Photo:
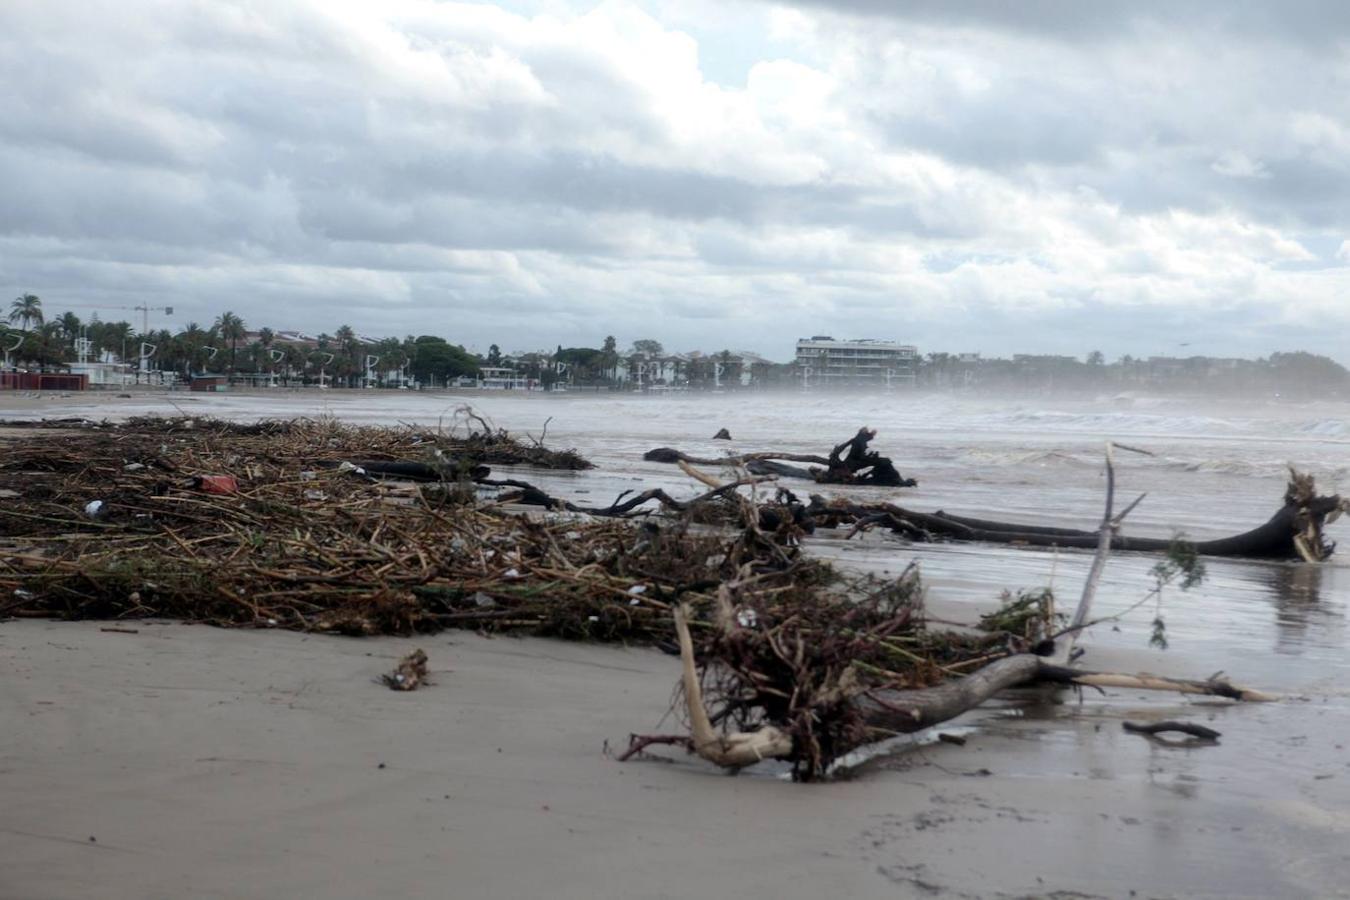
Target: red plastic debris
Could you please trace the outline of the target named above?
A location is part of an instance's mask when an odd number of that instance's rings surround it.
[[[196,476],[194,480],[195,486],[203,492],[215,494],[230,494],[238,492],[238,482],[234,475],[207,475],[205,476]]]

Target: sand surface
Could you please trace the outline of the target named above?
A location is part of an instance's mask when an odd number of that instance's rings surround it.
[[[1247,777],[1225,775],[1224,752],[1247,755],[1237,734],[1230,749],[1170,750],[1121,733],[1109,710],[1068,711],[1038,702],[985,712],[966,746],[914,746],[867,765],[856,780],[797,786],[771,774],[727,776],[672,752],[675,762],[616,762],[603,752],[634,730],[657,729],[677,676],[677,660],[654,651],[451,633],[422,639],[355,639],[137,622],[138,634],[105,633],[103,623],[0,623],[0,896],[7,898],[736,897],[1081,896],[1334,896],[1350,863],[1349,767],[1317,773],[1298,763],[1300,749]],[[428,651],[437,684],[412,693],[392,693],[372,681],[415,645]],[[1222,715],[1219,727],[1262,729],[1260,718]]]

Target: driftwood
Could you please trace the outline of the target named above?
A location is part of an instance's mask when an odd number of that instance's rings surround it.
[[[852,437],[834,447],[828,456],[786,453],[771,451],[733,455],[720,458],[695,457],[669,447],[656,448],[644,454],[644,460],[671,463],[685,462],[694,464],[744,467],[753,474],[773,475],[814,480],[820,483],[910,487],[918,484],[916,480],[902,477],[891,460],[867,448],[876,435],[876,430],[863,427]],[[787,462],[807,463],[819,468],[806,468],[786,465]]]
[[[913,733],[952,719],[975,708],[1009,688],[1045,682],[1057,684],[1099,687],[1109,686],[1216,696],[1246,702],[1273,701],[1277,697],[1236,685],[1218,676],[1206,681],[1165,678],[1160,676],[1085,672],[1053,665],[1033,654],[1016,654],[993,662],[960,679],[923,689],[860,691],[849,699],[868,730],[877,736]],[[796,760],[802,749],[779,727],[771,724],[754,731],[718,735],[713,731],[697,675],[685,609],[674,614],[682,662],[682,683],[693,736],[634,736],[628,756],[655,743],[680,744],[717,765],[736,769],[767,759]],[[843,695],[850,692],[850,678],[843,676],[837,688]]]
[[[1150,724],[1140,724],[1126,721],[1121,724],[1124,731],[1149,737],[1172,732],[1185,734],[1203,741],[1216,741],[1222,735],[1218,731],[1196,724],[1169,720]]]
[[[674,513],[683,513],[714,500],[731,497],[738,488],[763,482],[762,478],[752,477],[718,485],[712,489],[685,501],[677,500],[658,487],[637,493],[624,490],[608,507],[582,506],[548,494],[530,483],[513,479],[494,479],[483,477],[475,479],[475,483],[486,486],[513,488],[497,497],[499,502],[541,507],[552,510],[572,512],[601,517],[623,517],[647,515],[653,510],[641,508],[654,500],[661,508]]]
[[[1114,513],[1114,471],[1110,444],[1107,451],[1108,490],[1094,562],[1062,649],[1052,638],[1035,642],[1036,652],[997,652],[944,667],[899,645],[917,608],[913,591],[901,605],[872,598],[861,606],[876,615],[860,617],[841,608],[833,621],[827,607],[802,608],[784,620],[769,624],[734,601],[738,581],[718,586],[713,627],[718,635],[705,645],[705,675],[723,669],[719,689],[720,710],[712,716],[706,707],[688,623],[689,607],[682,602],[672,610],[682,663],[682,687],[690,724],[690,735],[632,736],[628,756],[656,743],[677,744],[720,766],[735,769],[769,758],[791,760],[795,777],[816,778],[848,750],[882,738],[929,728],[971,711],[1007,688],[1041,683],[1199,694],[1249,702],[1274,700],[1273,696],[1231,683],[1219,673],[1204,681],[1135,674],[1092,672],[1069,667],[1078,630],[1086,626],[1095,589],[1122,522],[1139,500]],[[862,658],[877,659],[878,648],[912,658],[921,665],[908,675],[884,669]],[[1311,481],[1296,475],[1289,496],[1315,498]],[[925,662],[949,676],[925,685],[920,668]],[[1042,635],[1053,620],[1052,604],[1046,603],[1039,628]],[[711,723],[728,719],[742,727],[716,731]],[[958,678],[956,669],[982,662],[987,664]],[[1009,614],[1019,612],[1027,605],[1021,600],[1005,608]]]
[[[813,495],[807,513],[817,525],[857,524],[882,525],[915,541],[964,541],[1090,549],[1098,548],[1102,538],[1100,529],[1092,531],[993,521],[955,515],[944,512],[922,513],[889,503],[859,504],[843,499],[828,501]],[[1350,507],[1350,498],[1317,495],[1313,477],[1292,470],[1283,505],[1262,525],[1234,536],[1197,542],[1192,545],[1199,555],[1322,561],[1332,556],[1336,544],[1325,539],[1324,528]],[[1176,540],[1126,536],[1112,528],[1109,549],[1133,551],[1168,551]]]
[[[437,465],[405,460],[376,460],[352,461],[348,463],[356,475],[422,482],[457,481],[462,475],[476,481],[486,478],[490,473],[490,467],[451,459],[447,459]]]

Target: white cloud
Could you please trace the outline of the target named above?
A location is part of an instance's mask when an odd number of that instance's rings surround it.
[[[671,346],[744,346],[783,358],[798,333],[868,330],[945,349],[1154,352],[1156,336],[1179,320],[1210,329],[1231,352],[1268,352],[1254,323],[1308,324],[1308,348],[1340,353],[1334,334],[1350,324],[1348,251],[1350,74],[1324,32],[1299,10],[1277,21],[1250,5],[1221,21],[1155,4],[1041,16],[1035,3],[1015,22],[993,5],[857,4],[868,16],[849,16],[815,5],[681,8],[620,0],[526,15],[487,4],[399,0],[279,0],[275,3],[53,0],[0,6],[0,280],[14,293],[33,290],[54,305],[163,298],[203,321],[232,306],[252,323],[331,331],[342,319],[363,331],[440,331],[466,343],[571,344],[656,335]],[[1211,32],[1168,26],[1171,15],[1204,19]]]
[[[1225,151],[1214,162],[1211,167],[1216,173],[1236,178],[1270,178],[1270,173],[1262,162],[1254,159],[1239,151]]]

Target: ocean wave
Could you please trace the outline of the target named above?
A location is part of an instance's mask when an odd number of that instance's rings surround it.
[[[1090,456],[1077,454],[1055,449],[1017,450],[1019,449],[995,450],[984,448],[976,448],[963,451],[959,456],[959,462],[981,467],[990,466],[1008,467],[1030,465],[1045,465],[1064,464],[1082,466],[1102,466],[1102,461],[1100,453]]]
[[[1162,458],[1156,463],[1166,469],[1207,474],[1228,475],[1249,478],[1284,478],[1288,475],[1289,461],[1282,459],[1243,460],[1227,458],[1189,459]],[[1329,483],[1344,481],[1350,474],[1350,467],[1345,466],[1329,467],[1314,465],[1307,468],[1317,476],[1319,480]],[[1306,467],[1294,464],[1301,469]]]
[[[1003,425],[1009,428],[1081,432],[1086,431],[1119,434],[1142,433],[1191,434],[1231,434],[1249,431],[1253,423],[1209,416],[1178,416],[1119,411],[1103,412],[1074,412],[1029,410],[1011,412],[1000,417]]]
[[[1314,437],[1338,437],[1346,435],[1350,430],[1344,420],[1338,419],[1320,419],[1296,425],[1292,430],[1299,434]]]

